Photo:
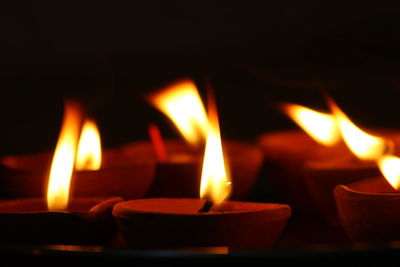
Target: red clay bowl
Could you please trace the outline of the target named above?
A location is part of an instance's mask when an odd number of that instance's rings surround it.
[[[334,196],[341,224],[351,239],[356,242],[383,242],[395,240],[400,240],[400,193],[394,190],[386,181],[383,177],[379,177],[362,180],[348,185],[338,185],[334,190]]]
[[[194,149],[185,142],[176,140],[166,140],[165,145],[170,159],[164,163],[156,163],[152,146],[150,142],[146,141],[135,142],[125,146],[124,154],[132,158],[136,158],[145,162],[149,161],[156,165],[154,181],[147,196],[152,197],[175,197],[198,198],[199,194],[201,171],[203,156],[203,151],[198,151]],[[225,150],[225,155],[228,162],[233,186],[233,190],[230,199],[237,200],[244,200],[249,196],[257,179],[263,160],[263,154],[261,149],[256,146],[245,143],[233,141],[226,141],[223,143]]]
[[[295,213],[317,213],[318,209],[309,192],[304,179],[303,170],[304,163],[308,160],[319,160],[327,158],[336,153],[337,148],[328,148],[317,143],[301,130],[287,130],[268,133],[261,135],[258,139],[258,145],[263,149],[264,155],[264,162],[265,176],[272,181],[285,199],[293,208]],[[346,151],[344,147],[340,145],[340,149]]]
[[[75,171],[71,183],[71,195],[81,197],[98,196],[117,196],[127,199],[131,199],[143,197],[147,192],[153,180],[154,174],[154,163],[150,162],[142,162],[133,158],[126,157],[121,151],[127,149],[123,147],[116,149],[103,151],[103,161],[101,169],[96,171]],[[0,159],[0,191],[2,196],[8,198],[20,198],[41,197],[46,195],[47,186],[52,157],[52,153],[39,153],[41,154],[10,156]]]
[[[119,198],[76,198],[72,200],[66,211],[56,212],[47,211],[47,207],[44,198],[31,198],[27,199],[22,199],[6,200],[0,201],[0,243],[27,244],[63,244],[86,245],[106,245],[112,243],[117,232],[117,228],[112,213],[112,209],[114,205],[123,200]]]
[[[263,150],[265,155],[264,166],[266,170],[266,174],[277,186],[294,210],[303,213],[320,213],[321,203],[325,209],[326,196],[331,199],[327,202],[333,203],[332,194],[333,186],[339,184],[335,180],[347,182],[375,176],[380,174],[377,168],[368,163],[361,163],[354,159],[353,155],[343,142],[333,147],[327,147],[319,144],[313,140],[306,133],[301,130],[288,130],[269,133],[259,136],[258,143]],[[400,144],[400,131],[387,129],[374,129],[369,132],[392,139],[395,144]],[[329,165],[331,161],[345,162],[351,160],[342,166],[338,166],[338,169],[331,172],[325,165]],[[330,181],[320,181],[318,176],[324,179]],[[345,172],[350,172],[348,178]],[[312,176],[311,181],[309,179],[308,175]],[[338,175],[333,174],[336,170]],[[323,190],[322,194],[318,190]],[[319,197],[323,194],[322,199]],[[310,192],[310,187],[313,188]]]
[[[175,198],[149,198],[122,202],[116,205],[113,210],[113,214],[122,233],[129,246],[141,249],[158,249],[162,248],[226,246],[232,249],[248,250],[253,249],[263,249],[272,247],[275,243],[285,226],[287,221],[291,214],[291,208],[287,205],[280,204],[226,201],[217,211],[199,212],[205,201],[199,199]]]
[[[364,162],[357,159],[353,156],[349,157],[344,156],[322,161],[310,161],[305,164],[304,169],[304,176],[309,192],[324,218],[333,226],[340,226],[340,221],[337,212],[336,204],[333,195],[333,191],[338,184],[349,184],[367,178],[379,176],[381,173],[374,162]]]

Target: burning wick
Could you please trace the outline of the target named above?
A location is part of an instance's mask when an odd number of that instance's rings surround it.
[[[168,158],[167,152],[160,132],[158,127],[154,124],[150,124],[148,128],[148,131],[151,141],[155,155],[157,161],[160,162],[166,162]]]
[[[208,114],[209,127],[207,132],[206,141],[200,187],[200,198],[205,199],[205,203],[199,212],[206,212],[210,211],[212,207],[217,207],[228,198],[231,192],[232,186],[231,180],[229,176],[229,172],[224,158],[217,109],[214,96],[210,90],[208,96],[209,97]]]
[[[201,213],[205,213],[210,211],[213,206],[213,202],[207,199],[206,198],[205,202],[202,207],[198,212]]]

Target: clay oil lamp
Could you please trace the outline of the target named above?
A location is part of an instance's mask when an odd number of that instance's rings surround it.
[[[75,107],[84,119],[82,120],[75,164],[74,178],[71,185],[71,194],[80,197],[90,197],[94,196],[98,197],[117,196],[127,199],[138,198],[144,196],[151,184],[154,174],[154,164],[147,162],[139,162],[134,159],[130,158],[123,152],[124,148],[115,148],[102,151],[99,131],[95,122],[91,119],[85,118],[82,106],[76,103]],[[42,197],[45,193],[48,174],[48,166],[50,166],[53,154],[49,152],[44,152],[30,155],[15,155],[3,157],[0,161],[0,172],[1,176],[0,183],[1,193],[3,197],[8,198]]]
[[[132,158],[138,158],[156,163],[155,177],[148,196],[155,197],[185,197],[194,198],[198,196],[198,189],[200,185],[201,164],[205,140],[209,123],[204,105],[196,86],[191,80],[183,80],[169,86],[149,96],[149,102],[169,118],[182,136],[184,140],[163,140],[160,133],[155,125],[149,127],[150,141],[136,142],[125,147]],[[237,141],[224,141],[225,152],[229,159],[233,182],[236,185],[231,195],[231,200],[243,200],[248,197],[256,181],[263,159],[263,154],[260,148],[254,145]]]
[[[129,246],[141,249],[157,249],[191,247],[227,247],[231,249],[261,249],[271,247],[278,238],[286,223],[291,213],[290,206],[282,204],[230,201],[226,200],[234,187],[239,186],[234,184],[230,178],[224,158],[222,145],[216,109],[209,109],[209,125],[207,130],[205,150],[201,176],[200,193],[200,198],[151,198],[127,201],[121,202],[114,206],[113,214]]]
[[[362,179],[379,175],[379,170],[374,160],[387,151],[393,149],[393,142],[398,142],[400,136],[398,131],[394,131],[378,129],[367,133],[356,126],[351,121],[330,98],[327,98],[332,113],[324,113],[296,104],[284,104],[280,106],[281,110],[299,126],[303,129],[303,132],[295,130],[268,134],[260,137],[259,142],[265,152],[266,167],[269,175],[282,191],[288,203],[292,205],[295,212],[312,214],[316,215],[320,214],[324,216],[331,225],[338,226],[339,222],[332,192],[336,185],[350,183]]]
[[[48,183],[47,199],[43,197],[33,198],[24,198],[0,201],[0,219],[2,226],[0,230],[0,242],[4,243],[33,244],[107,244],[112,241],[116,232],[116,226],[111,213],[114,205],[123,199],[106,197],[75,197],[69,198],[69,190],[75,162],[75,157],[82,120],[82,114],[75,103],[66,102],[64,118],[60,134],[52,162]]]
[[[301,105],[286,103],[279,105],[280,110],[297,124],[302,129],[278,131],[261,135],[258,139],[258,143],[264,152],[264,163],[265,175],[276,185],[277,189],[281,191],[283,197],[293,208],[295,214],[313,214],[318,213],[318,209],[313,200],[308,190],[307,185],[304,179],[303,171],[305,162],[309,160],[319,160],[327,158],[341,150],[343,154],[348,153],[344,146],[341,142],[340,133],[333,115],[311,109]]]
[[[398,142],[398,132],[394,131],[393,132],[380,130],[372,131],[366,131],[362,130],[353,123],[346,114],[343,113],[337,105],[330,99],[330,106],[335,117],[343,140],[351,154],[343,151],[327,158],[316,160],[310,160],[305,163],[304,170],[304,176],[311,195],[322,213],[330,224],[336,226],[340,226],[339,218],[337,212],[335,201],[332,193],[335,187],[340,184],[349,184],[367,178],[379,176],[380,172],[376,161],[385,154],[394,151],[394,142]]]
[[[372,178],[361,180],[357,182],[345,185],[338,185],[334,191],[334,195],[341,224],[350,238],[355,242],[366,242],[381,243],[391,241],[400,240],[400,232],[399,228],[400,220],[400,196],[399,192],[400,186],[400,158],[392,155],[386,155],[377,160],[383,175],[376,178]]]

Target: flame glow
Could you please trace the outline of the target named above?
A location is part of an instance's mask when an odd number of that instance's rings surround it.
[[[151,97],[150,102],[157,108],[164,113],[171,119],[185,139],[191,144],[196,145],[207,136],[208,122],[206,112],[200,96],[194,83],[188,79],[172,85]]]
[[[57,211],[64,210],[68,204],[70,183],[73,170],[77,144],[79,136],[82,116],[78,105],[72,102],[66,102],[65,105],[64,117],[59,137],[53,159],[51,167],[48,187],[47,198],[48,209],[51,211]]]
[[[81,135],[79,139],[79,143],[76,157],[75,168],[77,170],[96,170],[100,169],[101,165],[102,156],[101,151],[101,143],[99,131],[95,122],[91,120],[86,120],[82,128]]]
[[[330,105],[332,110],[335,115],[342,137],[349,148],[359,159],[364,160],[377,160],[386,153],[392,147],[390,141],[380,137],[374,136],[363,131],[354,124],[348,117],[344,112],[342,112],[338,106],[330,100]]]
[[[399,191],[400,187],[400,158],[390,155],[386,155],[384,156],[378,160],[378,165],[380,169],[381,172],[386,179],[392,186],[394,188]]]
[[[209,118],[210,126],[207,135],[201,180],[200,191],[200,197],[203,199],[207,199],[213,202],[214,207],[222,203],[230,195],[231,189],[231,181],[227,171],[224,159],[221,139],[218,118],[216,111],[214,109]]]
[[[330,146],[337,144],[341,138],[339,129],[334,116],[326,113],[322,113],[300,105],[294,104],[284,104],[283,107],[284,112],[298,125],[309,135],[317,142],[323,145]]]

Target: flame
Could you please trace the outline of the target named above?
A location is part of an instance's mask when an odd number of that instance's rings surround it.
[[[282,107],[284,112],[298,125],[309,135],[317,142],[323,145],[330,146],[337,144],[341,138],[339,129],[335,119],[333,115],[316,111],[306,107],[300,105],[294,104],[284,104]]]
[[[377,160],[386,153],[391,150],[392,145],[390,141],[383,138],[371,135],[362,130],[353,123],[348,117],[332,100],[328,99],[328,101],[335,116],[343,139],[346,144],[349,148],[359,159],[364,160]]]
[[[206,112],[200,96],[194,83],[189,80],[185,80],[172,85],[158,93],[150,97],[150,102],[157,108],[171,119],[185,139],[191,144],[195,145],[205,138],[207,134],[208,122]]]
[[[200,197],[203,199],[207,199],[213,202],[213,206],[215,207],[222,203],[229,195],[231,191],[231,181],[227,171],[226,165],[224,159],[221,139],[218,118],[215,108],[209,112],[209,120],[210,124],[208,130],[206,140],[206,145],[203,164],[200,189]]]
[[[86,120],[84,123],[79,141],[77,153],[76,157],[75,168],[77,170],[96,170],[100,169],[102,157],[101,150],[101,143],[99,131],[95,122],[91,120]]]
[[[154,152],[155,157],[158,163],[159,162],[166,162],[168,159],[168,153],[167,153],[165,145],[160,132],[156,124],[150,124],[148,128],[148,131],[152,145]]]
[[[66,102],[65,104],[64,117],[59,137],[53,159],[51,167],[48,187],[47,198],[48,209],[51,211],[63,210],[67,207],[69,195],[69,190],[71,178],[74,166],[74,161],[80,130],[82,114],[81,113],[78,105],[73,102]]]
[[[386,155],[384,156],[378,160],[378,165],[382,174],[391,185],[391,186],[397,190],[399,190],[400,188],[400,158],[397,157],[392,155]]]

